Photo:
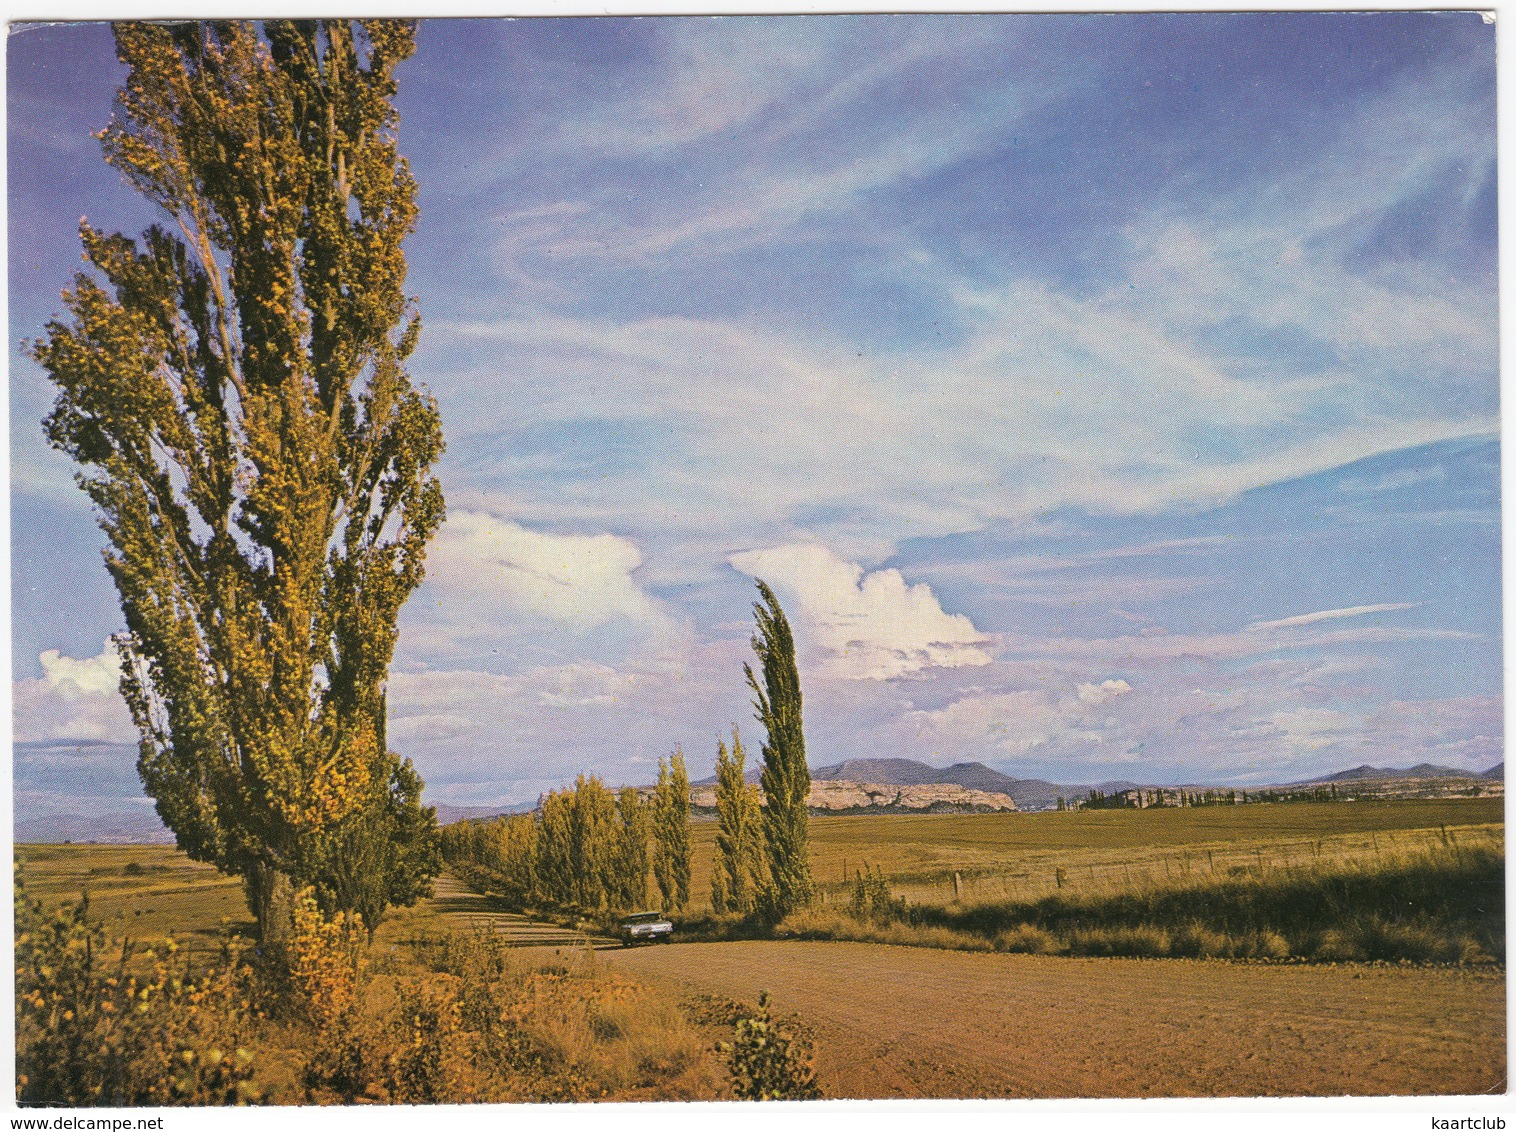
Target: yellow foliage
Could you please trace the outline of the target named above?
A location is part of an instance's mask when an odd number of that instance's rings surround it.
[[[337,1025],[350,1017],[354,1008],[363,967],[366,935],[361,916],[356,913],[339,913],[329,918],[322,914],[311,888],[301,892],[294,914],[294,929],[289,948],[290,979],[298,1001],[310,1020],[320,1028]]]

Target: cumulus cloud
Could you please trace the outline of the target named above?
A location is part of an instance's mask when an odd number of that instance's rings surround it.
[[[886,679],[936,667],[976,666],[990,663],[991,657],[983,647],[989,641],[964,614],[947,614],[927,584],[908,584],[898,570],[888,569],[867,573],[857,564],[844,561],[817,544],[799,543],[736,554],[729,559],[735,568],[751,576],[760,577],[795,602],[795,614],[813,643],[826,652],[826,674],[853,679]]]
[[[676,658],[660,657],[614,666],[591,661],[539,665],[510,675],[459,668],[392,672],[389,683],[390,733],[400,751],[414,758],[428,784],[428,796],[455,803],[531,801],[542,791],[564,785],[581,773],[600,775],[609,785],[649,783],[657,760],[682,744],[694,778],[713,768],[718,731],[752,716],[740,663],[752,655],[745,640],[699,644]]]
[[[622,618],[648,626],[664,625],[668,617],[639,585],[632,575],[642,563],[642,554],[632,541],[611,534],[561,535],[538,531],[481,512],[459,511],[452,513],[428,556],[429,579],[452,598],[478,614],[506,619],[531,616],[585,631]]]
[[[137,738],[125,705],[119,695],[120,661],[113,646],[107,641],[99,655],[82,659],[73,658],[56,649],[45,650],[38,658],[44,672],[41,677],[18,680],[13,683],[13,716],[14,738],[18,741],[34,741],[58,738],[84,739],[129,742]]]
[[[1080,702],[1092,706],[1131,692],[1131,686],[1123,679],[1107,679],[1099,684],[1085,683],[1078,685],[1077,696]]]

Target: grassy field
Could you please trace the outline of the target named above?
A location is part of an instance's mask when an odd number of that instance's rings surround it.
[[[1466,844],[1503,845],[1503,799],[1420,800],[1013,814],[838,816],[811,819],[813,876],[827,900],[847,899],[853,874],[865,864],[884,874],[895,893],[917,904],[1032,899],[1066,890],[1110,892],[1204,876],[1223,877],[1245,871],[1288,869],[1329,860],[1356,862],[1442,843],[1444,829]],[[693,901],[698,908],[708,901],[715,828],[711,821],[694,825]]]
[[[825,816],[811,820],[813,875],[829,902],[848,897],[853,873],[865,864],[884,874],[895,893],[921,905],[1038,898],[1051,893],[1100,891],[1247,871],[1288,869],[1329,860],[1362,860],[1442,843],[1446,831],[1458,844],[1503,846],[1502,799],[1449,799],[1021,814]],[[252,927],[238,883],[166,846],[21,845],[15,849],[28,893],[51,907],[88,889],[95,911],[114,935],[190,934],[213,939],[227,926],[245,931]],[[693,825],[694,857],[691,893],[697,910],[708,903],[715,822]]]
[[[227,932],[250,935],[254,927],[240,883],[209,866],[191,861],[178,850],[168,846],[42,844],[16,846],[17,877],[30,899],[40,900],[49,913],[64,903],[75,903],[85,891],[89,896],[92,917],[101,921],[110,937],[142,939],[173,935],[196,946],[211,947]]]

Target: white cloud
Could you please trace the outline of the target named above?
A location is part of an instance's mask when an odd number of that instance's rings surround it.
[[[1250,632],[1258,632],[1303,626],[1325,621],[1376,613],[1397,611],[1415,608],[1421,603],[1384,603],[1318,611],[1271,621],[1252,623],[1246,629]]]
[[[1123,679],[1108,679],[1099,684],[1083,683],[1077,687],[1077,696],[1080,702],[1092,706],[1131,692],[1131,686]]]
[[[885,679],[935,667],[956,667],[989,664],[992,657],[982,647],[988,641],[963,614],[947,614],[927,584],[909,585],[897,569],[885,569],[866,574],[861,566],[841,560],[822,545],[799,543],[732,555],[730,564],[744,573],[764,579],[780,593],[793,597],[796,618],[813,643],[826,650],[825,674],[855,679]]]
[[[43,676],[13,682],[13,728],[15,741],[32,741],[58,738],[89,739],[125,742],[135,741],[136,733],[123,700],[118,693],[121,665],[114,647],[107,641],[100,655],[83,659],[72,658],[53,648],[39,655]]]
[[[650,782],[649,766],[681,744],[696,779],[713,768],[718,733],[734,722],[743,724],[752,717],[740,664],[752,655],[745,640],[694,645],[680,655],[611,666],[591,661],[541,665],[510,675],[461,668],[391,673],[389,684],[390,733],[399,751],[414,758],[428,785],[428,797],[456,803],[532,800],[543,790],[570,783],[578,773],[599,774],[609,785]]]
[[[586,631],[622,617],[646,625],[663,625],[668,617],[643,590],[632,576],[642,562],[641,551],[629,540],[613,535],[559,535],[535,530],[479,512],[453,511],[428,555],[429,579],[447,595],[483,615],[508,619],[528,615]]]
[[[428,742],[444,741],[476,734],[481,730],[478,722],[463,715],[446,713],[423,713],[411,715],[401,715],[390,719],[385,732],[389,742],[403,744],[419,741]]]
[[[107,641],[100,655],[82,660],[63,655],[56,649],[45,650],[39,657],[44,673],[42,682],[60,695],[72,698],[106,694],[116,691],[119,686],[121,672],[119,655],[111,643]]]

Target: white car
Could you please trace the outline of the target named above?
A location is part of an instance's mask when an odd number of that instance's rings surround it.
[[[668,942],[673,931],[673,924],[656,911],[644,911],[630,914],[620,924],[620,933],[623,946],[629,947],[641,942]]]

